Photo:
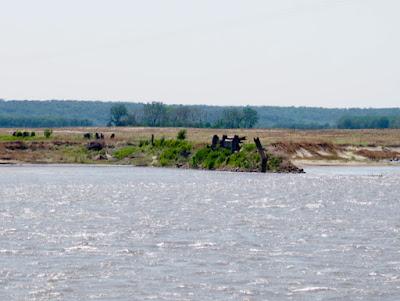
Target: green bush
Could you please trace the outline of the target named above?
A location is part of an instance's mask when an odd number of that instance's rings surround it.
[[[113,156],[119,160],[121,160],[129,156],[137,151],[137,148],[133,146],[125,146],[127,147],[123,147],[117,150],[113,153]]]
[[[174,140],[170,139],[172,140],[155,141],[155,147],[161,149],[160,158],[160,166],[169,166],[175,164],[179,162],[185,162],[186,159],[190,154],[192,147],[192,145],[186,141],[180,140]]]
[[[268,170],[273,171],[277,171],[279,168],[282,162],[282,158],[274,156],[269,156],[268,161]]]
[[[53,132],[52,129],[46,129],[45,128],[44,133],[45,138],[50,138],[50,136],[51,136]]]
[[[149,140],[140,140],[139,144],[139,148],[140,147],[146,146],[150,144]]]
[[[157,147],[163,147],[166,140],[165,137],[161,137],[160,139],[155,139],[154,142],[154,146]]]
[[[244,144],[242,148],[243,151],[250,152],[256,151],[256,145],[254,144]]]
[[[232,168],[238,168],[244,170],[258,170],[260,167],[260,158],[257,150],[255,144],[245,144],[240,151],[232,154],[230,150],[223,148],[218,148],[214,150],[209,147],[205,147],[197,151],[195,155],[193,156],[191,161],[192,167],[196,168],[215,169],[226,166]],[[279,167],[280,161],[273,161],[271,164],[275,166],[277,164]]]
[[[177,140],[184,140],[186,139],[186,135],[187,133],[186,129],[183,129],[179,130],[179,131],[177,135]]]
[[[195,155],[193,156],[192,161],[192,166],[196,168],[200,167],[208,169],[212,169],[217,168],[226,163],[229,158],[230,154],[230,150],[223,148],[218,148],[214,150],[209,147],[205,147],[197,151]]]
[[[255,144],[246,144],[242,147],[241,151],[236,153],[232,154],[230,158],[229,157],[228,165],[239,168],[244,169],[252,169],[250,170],[258,169],[259,167],[260,162],[260,158],[257,150]]]

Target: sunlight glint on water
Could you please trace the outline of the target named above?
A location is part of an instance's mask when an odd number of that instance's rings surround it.
[[[331,172],[327,169],[310,169],[307,175],[252,174],[122,167],[64,166],[0,166],[0,300],[295,300],[397,300],[400,295],[400,173],[398,169],[376,169],[363,172],[357,169]]]

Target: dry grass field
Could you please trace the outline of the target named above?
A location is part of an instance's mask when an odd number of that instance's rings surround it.
[[[187,131],[187,139],[195,143],[210,143],[211,139],[214,134],[221,136],[224,134],[231,135],[237,134],[241,136],[247,136],[247,141],[251,141],[255,137],[259,137],[262,143],[266,145],[271,143],[282,142],[311,143],[331,143],[336,145],[359,146],[400,146],[400,129],[374,130],[298,130],[276,129],[207,129],[189,128]],[[115,132],[116,137],[116,141],[130,141],[134,142],[149,138],[153,133],[156,137],[175,138],[180,128],[151,128],[139,127],[103,128],[92,128],[61,128],[53,130],[53,139],[79,141],[83,139],[83,133],[89,132],[93,133],[98,132],[104,133],[106,138]],[[0,136],[5,136],[10,135],[16,129],[0,129]],[[28,131],[35,131],[40,135],[44,129],[28,129]]]

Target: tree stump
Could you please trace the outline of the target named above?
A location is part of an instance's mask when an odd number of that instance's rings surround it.
[[[264,148],[263,148],[259,138],[257,137],[253,139],[255,143],[260,156],[261,162],[261,172],[264,173],[267,171],[267,167],[268,159],[267,155],[265,153]]]

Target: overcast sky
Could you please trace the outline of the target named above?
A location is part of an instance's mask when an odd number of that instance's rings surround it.
[[[316,106],[331,107],[400,107],[400,0],[71,0],[0,0],[0,99],[85,99],[137,101],[158,101],[187,104]]]

